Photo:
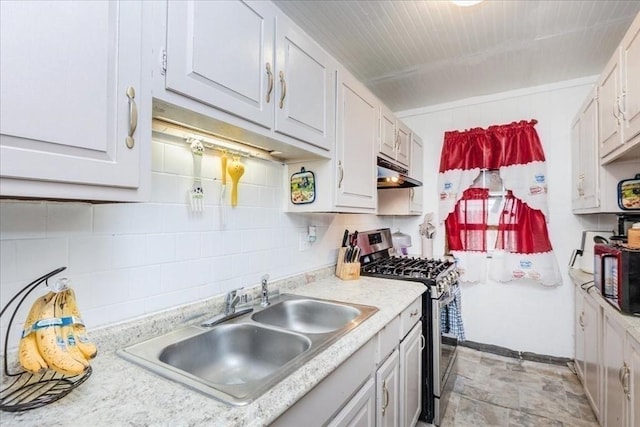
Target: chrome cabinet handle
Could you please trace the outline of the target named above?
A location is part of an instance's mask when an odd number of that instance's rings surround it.
[[[623,109],[623,103],[621,102],[624,98],[626,101],[626,92],[622,92],[620,96],[617,98],[618,110],[620,113],[621,117],[623,121],[626,120],[626,112],[624,107]]]
[[[585,324],[584,323],[584,312],[581,312],[580,316],[579,317],[579,323],[582,329],[584,329]]]
[[[126,145],[129,149],[133,148],[135,144],[135,140],[133,136],[137,127],[138,118],[138,114],[137,107],[135,100],[135,90],[131,85],[127,89],[126,94],[128,98],[129,108],[129,129],[128,134],[126,138]]]
[[[344,175],[344,171],[341,160],[340,162],[339,160],[338,165],[340,172],[340,176],[338,184],[338,188],[341,188],[341,185],[343,181]]]
[[[422,352],[426,346],[426,339],[424,335],[420,335],[421,343],[420,347],[420,351]]]
[[[623,389],[623,391],[629,400],[630,398],[630,391],[629,382],[630,372],[630,368],[625,361],[622,369],[621,367],[621,381]]]
[[[282,109],[284,104],[284,100],[286,96],[286,92],[287,88],[283,70],[282,72],[281,70],[279,74],[281,84],[282,92],[279,105],[279,108]]]
[[[414,196],[415,192],[414,193],[414,188],[410,188],[410,200],[412,201],[414,200]]]
[[[273,72],[272,74],[271,66],[269,62],[267,62],[266,65],[266,70],[268,78],[268,88],[266,96],[266,102],[269,103],[273,89],[274,83]]]
[[[383,417],[385,414],[387,406],[388,408],[389,398],[389,393],[386,385],[386,381],[387,380],[383,381],[383,405],[381,410]]]

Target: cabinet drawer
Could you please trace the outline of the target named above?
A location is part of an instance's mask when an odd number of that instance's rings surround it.
[[[422,297],[419,297],[412,303],[401,313],[400,318],[401,325],[400,338],[404,338],[411,329],[420,319],[422,315]]]
[[[376,358],[376,363],[379,364],[386,359],[389,354],[396,348],[402,336],[400,334],[400,316],[398,315],[378,333],[377,337]]]

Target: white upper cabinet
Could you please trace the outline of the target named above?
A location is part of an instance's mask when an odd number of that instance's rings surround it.
[[[378,110],[379,106],[375,97],[358,81],[352,76],[345,72],[339,72],[338,77],[336,143],[336,175],[337,184],[336,205],[371,210],[375,211],[377,202],[377,170],[375,157],[378,121]]]
[[[599,155],[603,164],[619,159],[630,160],[640,160],[640,79],[636,76],[640,75],[640,13],[635,19],[598,80],[598,116],[599,126],[598,139]]]
[[[243,117],[248,120],[266,127],[272,127],[275,98],[275,70],[273,45],[275,26],[275,9],[267,2],[246,3],[239,1],[219,1],[207,2],[193,1],[169,1],[167,20],[167,53],[166,88],[209,105]]]
[[[167,13],[166,70],[165,88],[263,127],[327,150],[332,150],[334,139],[334,118],[335,65],[331,58],[310,38],[284,16],[272,3],[263,1],[169,1]]]
[[[396,146],[396,160],[400,163],[404,165],[409,165],[409,161],[411,140],[411,131],[404,123],[397,119],[396,124],[397,139]]]
[[[329,68],[332,60],[315,42],[300,31],[285,19],[278,19],[276,26],[276,41],[277,49],[276,68],[277,72],[275,93],[276,101],[275,131],[295,137],[330,151],[334,138],[333,106],[335,86],[335,68]]]
[[[384,156],[405,166],[409,166],[410,142],[410,137],[411,133],[410,129],[393,114],[385,105],[381,105],[379,114],[380,128],[379,153]]]
[[[381,105],[380,110],[380,145],[379,152],[384,155],[385,155],[391,159],[395,159],[396,155],[396,147],[397,143],[396,132],[396,120],[395,116],[385,105]]]
[[[144,197],[144,174],[151,172],[146,159],[150,156],[150,92],[144,89],[141,74],[141,64],[146,53],[142,48],[142,3],[138,1],[82,2],[47,1],[43,2],[0,2],[0,71],[1,79],[0,116],[0,159],[2,196],[10,196],[102,200],[139,200]]]
[[[599,169],[596,136],[598,128],[597,123],[597,102],[595,92],[584,102],[572,126],[572,208],[575,212],[586,209],[597,208],[600,204],[598,195]]]

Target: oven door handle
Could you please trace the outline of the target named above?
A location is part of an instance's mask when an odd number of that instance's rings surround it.
[[[455,299],[455,295],[454,294],[450,292],[448,296],[445,296],[445,294],[441,295],[437,300],[440,308],[441,308],[448,305]]]

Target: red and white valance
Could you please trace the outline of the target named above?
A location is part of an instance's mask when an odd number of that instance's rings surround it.
[[[446,131],[439,172],[440,220],[445,223],[449,248],[456,258],[462,272],[461,281],[477,282],[486,278],[486,248],[494,248],[489,266],[489,278],[500,281],[530,280],[546,285],[561,285],[561,278],[548,235],[546,224],[548,219],[546,166],[543,149],[534,126],[537,122],[533,120],[489,127],[485,129],[477,128],[466,131]],[[497,241],[487,243],[489,188],[471,187],[481,172],[487,170],[497,170],[506,192],[499,217]]]

